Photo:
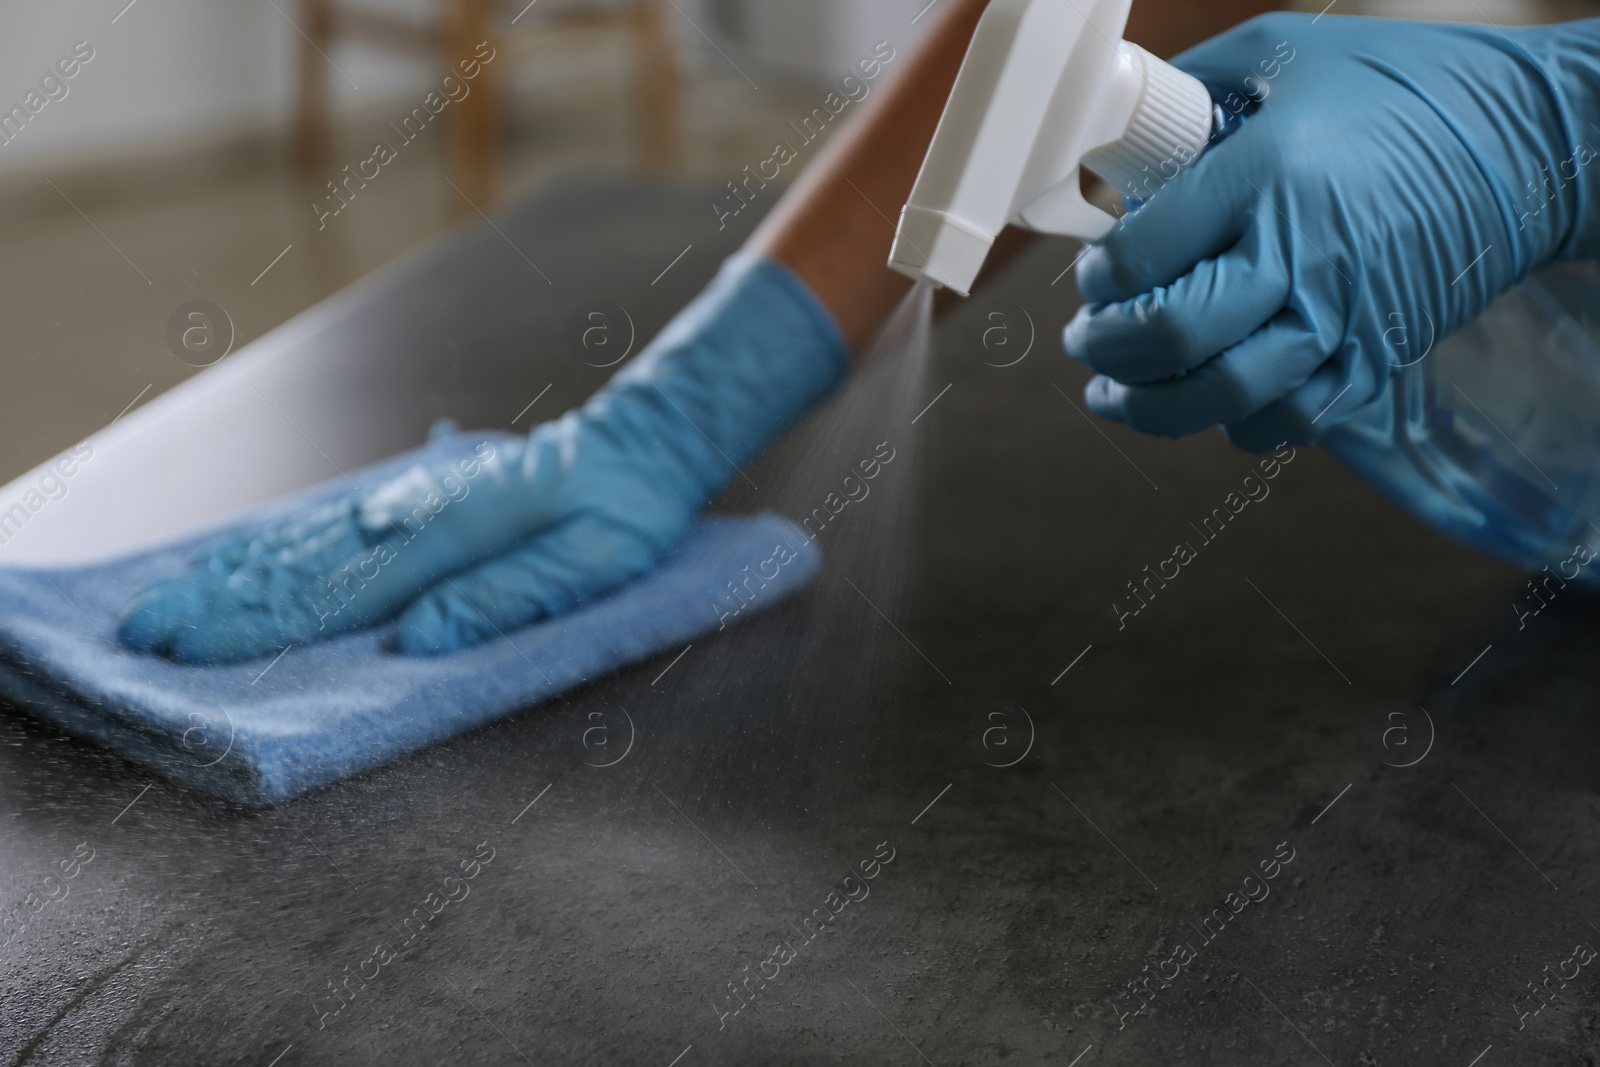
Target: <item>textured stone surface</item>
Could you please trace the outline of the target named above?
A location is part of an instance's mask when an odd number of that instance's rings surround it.
[[[1522,580],[1389,509],[1316,452],[1301,451],[1193,562],[1120,631],[1112,603],[1239,487],[1257,462],[1213,435],[1174,443],[1091,423],[1077,409],[1084,374],[1060,355],[1057,334],[1075,302],[1069,278],[1052,284],[1075,250],[1040,246],[947,318],[919,397],[952,386],[911,428],[886,409],[849,410],[864,436],[895,441],[906,462],[823,537],[831,566],[811,595],[700,645],[519,717],[261,815],[228,811],[14,713],[0,719],[0,917],[29,926],[0,952],[0,1061],[8,1063],[1593,1064],[1599,1054],[1593,965],[1517,1028],[1578,942],[1597,944],[1595,763],[1598,611],[1571,590],[1519,633],[1510,607]],[[607,372],[582,366],[563,341],[566,319],[588,298],[608,297],[649,333],[712,272],[740,235],[718,232],[703,191],[573,186],[515,211],[503,227],[559,284],[530,287],[506,274],[518,262],[491,230],[465,236],[473,269],[443,275],[412,307],[467,340],[452,356],[470,382],[473,361],[526,352],[528,396],[553,380],[547,415],[595,388]],[[809,492],[806,472],[857,460],[826,416],[746,473],[759,486],[730,493],[730,507]],[[1293,852],[1209,941],[1201,924],[1261,863]],[[1141,1016],[1120,993],[1145,973],[1174,973]],[[846,874],[892,848],[863,899]],[[843,910],[822,935],[807,938],[802,920],[830,903]],[[351,1001],[337,1014],[329,983],[350,978]],[[695,249],[653,288],[650,280],[691,241]],[[790,942],[787,963],[766,964],[779,933]],[[753,977],[743,1002],[727,985]]]

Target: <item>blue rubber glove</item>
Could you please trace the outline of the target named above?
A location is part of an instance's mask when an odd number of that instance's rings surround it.
[[[140,592],[121,619],[120,638],[130,647],[196,663],[250,659],[398,616],[398,651],[412,655],[455,651],[572,607],[649,571],[686,534],[698,510],[745,464],[837,385],[847,371],[847,349],[829,313],[786,266],[743,253],[728,260],[713,284],[585,405],[515,441],[477,444],[449,462],[413,469],[370,493],[356,494],[290,523],[218,546],[191,570]]]
[[[1147,432],[1178,436],[1221,423],[1234,443],[1253,450],[1309,441],[1385,393],[1391,375],[1421,356],[1427,343],[1463,327],[1530,271],[1559,258],[1596,256],[1600,137],[1600,20],[1518,29],[1280,13],[1259,17],[1180,56],[1174,64],[1212,85],[1254,96],[1261,108],[1082,257],[1076,274],[1087,304],[1065,328],[1065,347],[1097,372],[1085,394],[1095,412]]]

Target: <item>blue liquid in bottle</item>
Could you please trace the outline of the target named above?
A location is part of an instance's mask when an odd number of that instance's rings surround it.
[[[1533,569],[1572,558],[1578,545],[1600,546],[1600,290],[1600,263],[1586,261],[1558,264],[1538,272],[1507,293],[1465,329],[1418,352],[1417,359],[1396,369],[1385,394],[1325,434],[1321,443],[1342,462],[1395,503],[1447,533],[1486,552]],[[1561,577],[1600,588],[1600,568],[1582,568]]]
[[[1582,261],[1555,265],[1535,273],[1505,294],[1479,318],[1447,339],[1432,337],[1432,324],[1395,323],[1399,342],[1388,355],[1392,370],[1388,388],[1375,400],[1325,433],[1319,442],[1340,461],[1394,503],[1442,531],[1485,552],[1531,569],[1566,562],[1560,576],[1600,590],[1600,563],[1570,572],[1578,546],[1600,551],[1600,262]],[[1258,108],[1258,101],[1209,85],[1214,104],[1212,145],[1233,132]],[[1132,211],[1141,201],[1124,197]]]

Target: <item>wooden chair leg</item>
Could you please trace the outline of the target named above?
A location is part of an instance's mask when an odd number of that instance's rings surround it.
[[[450,167],[455,183],[472,203],[468,204],[452,191],[457,217],[475,215],[475,208],[487,210],[494,201],[499,153],[499,89],[502,65],[508,60],[498,49],[493,60],[483,64],[476,78],[471,81],[468,96],[452,106],[450,126]],[[488,22],[493,0],[448,0],[444,38],[444,63],[459,77],[461,60],[476,59],[476,50],[486,41],[491,49],[496,47]]]
[[[645,169],[657,172],[671,171],[679,164],[681,141],[681,99],[682,78],[661,0],[637,0],[633,12],[636,65],[635,82],[637,98],[636,119],[639,125],[640,157]]]
[[[334,33],[334,15],[330,0],[301,0],[300,10],[303,34],[299,51],[299,79],[294,151],[295,164],[303,177],[313,182],[320,181],[327,170],[330,148],[331,109],[328,88],[328,66],[324,54],[331,50]]]

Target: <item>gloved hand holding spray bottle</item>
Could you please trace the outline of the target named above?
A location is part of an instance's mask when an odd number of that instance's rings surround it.
[[[1285,13],[1257,18],[1166,63],[1121,38],[1130,0],[995,0],[984,14],[900,224],[890,266],[911,277],[967,293],[997,233],[1009,223],[1092,242],[1076,271],[1087,304],[1066,328],[1066,349],[1098,372],[1086,392],[1094,411],[1146,431],[1177,436],[1220,424],[1235,443],[1253,450],[1317,440],[1395,502],[1465,542],[1533,568],[1600,547],[1600,273],[1592,262],[1600,244],[1600,19],[1525,30]],[[1139,208],[1120,221],[1088,203],[1080,190],[1080,167],[1095,173]],[[1562,575],[1600,585],[1600,567]]]

